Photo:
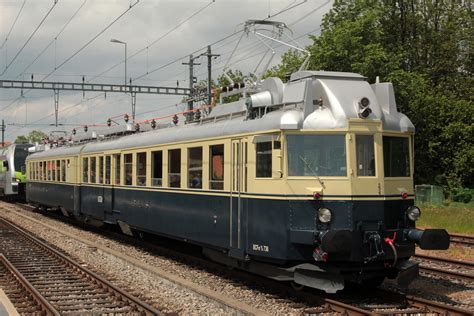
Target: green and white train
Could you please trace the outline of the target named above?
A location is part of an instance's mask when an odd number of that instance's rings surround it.
[[[13,144],[0,150],[0,196],[6,197],[19,196],[25,196],[26,176],[26,171],[25,160],[29,153],[28,149],[34,146],[34,145],[28,143],[26,144]]]

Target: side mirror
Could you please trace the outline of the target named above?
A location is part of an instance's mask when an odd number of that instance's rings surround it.
[[[9,171],[9,168],[8,161],[3,161],[3,167],[6,168],[7,171]]]

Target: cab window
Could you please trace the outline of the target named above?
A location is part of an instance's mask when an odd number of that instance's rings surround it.
[[[256,177],[261,178],[268,178],[272,176],[272,141],[268,141],[264,142],[258,142],[256,145]]]
[[[347,176],[346,156],[345,135],[287,135],[287,141],[288,163],[288,176]]]
[[[357,176],[375,176],[375,165],[374,142],[374,135],[356,135],[356,144],[357,166]]]
[[[385,177],[410,177],[410,162],[409,145],[409,141],[408,137],[401,137],[383,136],[384,170]]]

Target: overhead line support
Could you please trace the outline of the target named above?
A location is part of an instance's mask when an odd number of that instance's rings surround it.
[[[199,58],[202,56],[200,55],[195,57],[193,57],[192,53],[189,57],[189,62],[187,63],[181,63],[184,65],[189,65],[189,92],[188,105],[187,109],[188,111],[186,115],[186,122],[188,122],[192,121],[193,113],[189,111],[193,110],[194,103],[193,105],[194,87],[195,80],[194,73],[194,66],[196,65],[200,65],[200,63],[195,63],[194,60]]]
[[[208,45],[207,50],[207,52],[202,54],[202,56],[207,56],[208,60],[207,61],[208,73],[207,92],[207,104],[209,105],[211,104],[212,92],[211,94],[212,84],[212,57],[217,57],[221,55],[217,54],[212,54],[211,51],[211,45]]]
[[[190,88],[168,87],[131,85],[108,84],[100,84],[84,83],[84,78],[82,83],[58,82],[25,81],[17,80],[0,80],[0,88],[27,89],[53,90],[54,94],[55,120],[55,126],[58,127],[59,91],[82,91],[103,92],[130,93],[131,97],[132,113],[133,120],[135,119],[136,101],[136,95],[139,94],[181,95],[186,96],[193,96],[191,83]],[[187,102],[191,104],[191,110],[192,108],[192,100]]]

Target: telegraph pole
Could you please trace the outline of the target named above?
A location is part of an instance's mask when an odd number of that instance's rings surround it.
[[[194,60],[201,57],[201,55],[195,57],[191,54],[189,58],[189,62],[187,63],[181,63],[184,65],[189,65],[189,89],[190,91],[187,110],[191,111],[193,110],[193,106],[194,86],[193,88],[195,76],[194,75],[194,65],[200,65],[200,63],[195,63]],[[188,122],[192,121],[192,116],[193,116],[192,112],[189,112],[186,115],[186,122]]]
[[[212,46],[208,45],[206,53],[202,54],[203,56],[207,56],[208,60],[207,59],[208,74],[207,93],[207,104],[210,105],[211,103],[211,93],[212,85],[211,87],[212,75],[212,57],[217,57],[221,55],[217,54],[212,54],[211,51],[211,47]]]
[[[2,135],[2,148],[3,148],[5,144],[4,140],[5,126],[4,120],[2,119],[1,131]]]

